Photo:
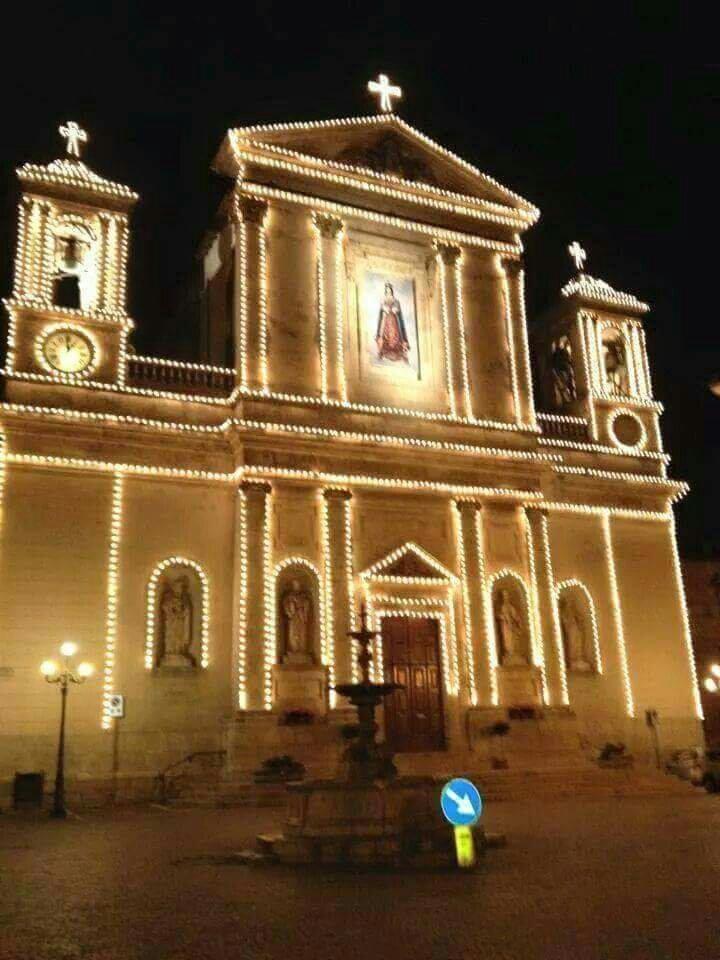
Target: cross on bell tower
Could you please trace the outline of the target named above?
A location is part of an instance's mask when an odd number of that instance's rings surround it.
[[[65,125],[61,125],[58,129],[59,134],[66,140],[66,152],[70,156],[80,159],[80,144],[85,144],[88,140],[88,133],[83,129],[74,121],[68,121]]]

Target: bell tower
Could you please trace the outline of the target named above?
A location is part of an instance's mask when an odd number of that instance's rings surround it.
[[[10,394],[15,382],[83,384],[88,383],[124,384],[127,336],[134,327],[126,306],[129,213],[139,197],[125,186],[101,178],[80,159],[81,149],[88,139],[88,134],[72,121],[58,128],[66,143],[66,156],[46,165],[24,164],[17,172],[23,189],[20,203],[13,297],[4,302],[10,316],[7,351],[6,372]]]
[[[578,272],[562,289],[560,303],[548,313],[534,331],[534,349],[542,407],[560,421],[582,419],[587,422],[590,439],[631,455],[645,450],[658,452],[663,450],[658,418],[662,406],[654,400],[642,318],[648,313],[649,307],[631,294],[616,290],[606,282],[583,272],[586,253],[575,241],[568,249]]]

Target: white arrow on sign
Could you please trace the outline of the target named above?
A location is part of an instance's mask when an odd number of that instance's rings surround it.
[[[466,793],[461,797],[450,788],[448,787],[446,791],[447,796],[454,802],[457,804],[458,812],[463,815],[469,815],[471,816],[475,814],[475,810],[468,794]]]

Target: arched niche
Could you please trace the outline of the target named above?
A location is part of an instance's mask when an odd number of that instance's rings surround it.
[[[569,581],[560,585],[558,592],[558,617],[560,625],[566,666],[568,671],[578,673],[601,672],[601,668],[596,621],[592,599],[587,589],[578,581]]]
[[[276,569],[275,582],[276,628],[277,663],[316,664],[322,663],[322,634],[324,613],[318,572],[309,561],[294,559],[283,563]]]
[[[603,328],[601,333],[602,349],[603,379],[605,391],[611,395],[627,396],[631,393],[630,370],[630,360],[627,340],[623,330],[614,325],[608,325]]]
[[[148,585],[148,603],[145,664],[148,669],[191,670],[208,666],[208,580],[202,568],[193,561],[174,557],[161,562],[154,570]]]
[[[98,272],[97,238],[91,226],[80,218],[72,216],[58,216],[52,224],[51,231],[54,239],[53,260],[53,303],[58,306],[87,310],[93,307],[97,298]]]
[[[492,612],[497,648],[498,663],[502,666],[530,665],[532,660],[531,635],[527,592],[523,583],[519,577],[509,573],[496,578],[492,587]]]

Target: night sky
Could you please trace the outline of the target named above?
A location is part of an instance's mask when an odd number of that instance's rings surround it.
[[[633,5],[634,15],[613,16],[611,4],[528,17],[523,4],[506,4],[508,12],[488,14],[456,4],[308,4],[290,9],[287,3],[198,4],[188,16],[178,3],[165,14],[145,3],[106,11],[79,1],[73,5],[25,5],[4,38],[0,198],[0,289],[10,292],[18,187],[13,169],[24,161],[47,162],[64,152],[56,127],[72,118],[92,135],[83,157],[98,173],[134,187],[142,196],[134,217],[130,312],[139,326],[134,339],[139,351],[174,356],[177,303],[197,245],[226,186],[208,167],[228,126],[374,114],[365,83],[383,70],[406,91],[397,112],[420,130],[541,207],[541,222],[525,237],[530,320],[555,297],[571,272],[566,243],[577,238],[589,253],[586,271],[649,302],[653,308],[646,325],[656,397],[668,405],[663,424],[674,476],[689,480],[694,490],[678,511],[684,553],[720,552],[720,511],[713,493],[720,466],[720,400],[708,392],[707,380],[720,370],[716,299],[711,284],[719,268],[712,250],[702,250],[703,216],[718,215],[714,184],[718,121],[711,94],[717,89],[718,67],[698,64],[689,72],[678,63],[676,43],[682,27],[678,5],[649,3]]]

